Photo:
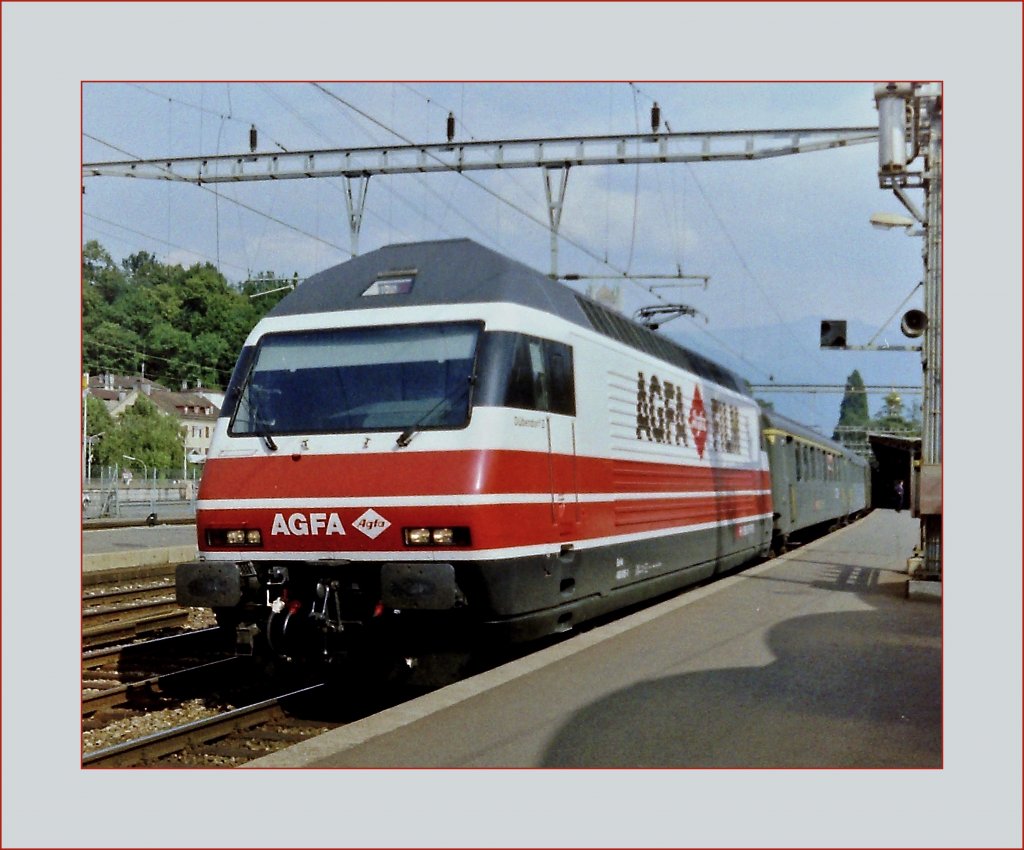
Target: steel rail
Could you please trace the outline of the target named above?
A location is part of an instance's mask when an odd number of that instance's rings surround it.
[[[161,613],[133,619],[122,618],[91,626],[83,626],[82,633],[83,645],[93,647],[98,644],[118,640],[129,639],[145,632],[182,625],[188,620],[189,610],[180,608],[174,603],[175,610],[165,610]]]
[[[283,716],[281,702],[325,687],[324,682],[207,718],[202,719],[126,742],[86,753],[82,758],[82,766],[101,766],[110,767],[134,765],[171,754],[191,746],[202,744]]]
[[[210,673],[211,668],[230,663],[238,667],[239,656],[230,656],[173,672],[156,675],[112,687],[97,690],[93,693],[84,693],[82,697],[82,715],[86,716],[102,709],[122,705],[145,693],[152,693],[175,680],[180,681],[193,677],[201,677]]]

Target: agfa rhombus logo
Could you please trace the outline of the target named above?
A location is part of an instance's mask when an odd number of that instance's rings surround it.
[[[391,526],[391,523],[373,509],[368,509],[353,522],[353,527],[371,539],[375,539],[387,529]]]

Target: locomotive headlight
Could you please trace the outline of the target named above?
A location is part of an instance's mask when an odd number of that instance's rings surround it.
[[[403,529],[403,538],[406,546],[470,546],[470,529],[466,527],[413,527]]]
[[[208,529],[206,531],[207,544],[216,547],[233,546],[262,547],[262,532],[258,529]]]
[[[436,528],[431,530],[431,542],[435,545],[452,545],[454,541],[454,530],[451,528]]]
[[[404,537],[406,545],[414,546],[429,545],[431,541],[431,529],[427,528],[406,528],[404,531]]]

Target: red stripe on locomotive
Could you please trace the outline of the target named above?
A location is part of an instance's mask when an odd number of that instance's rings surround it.
[[[460,451],[324,455],[275,456],[254,458],[217,458],[207,461],[200,492],[200,500],[229,500],[259,498],[319,499],[387,496],[523,493],[550,493],[552,481],[574,482],[577,493],[658,492],[706,492],[769,489],[770,481],[768,470],[719,468],[638,462],[510,450],[464,450]]]
[[[404,527],[469,527],[472,550],[502,549],[613,537],[617,535],[664,531],[728,522],[771,513],[769,493],[726,495],[719,492],[678,498],[619,498],[602,501],[577,501],[571,494],[563,501],[553,502],[548,494],[538,494],[537,502],[466,505],[429,504],[375,507],[369,499],[364,507],[324,508],[311,501],[308,506],[289,508],[202,509],[198,512],[201,546],[205,550],[205,528],[260,528],[263,538],[262,552],[392,552],[406,549],[401,533]],[[390,525],[372,538],[360,531],[356,523],[370,508]],[[292,515],[299,515],[298,534],[285,529]],[[310,531],[312,514],[320,514],[316,534]],[[338,516],[329,526],[327,518]],[[278,534],[271,533],[276,523]]]

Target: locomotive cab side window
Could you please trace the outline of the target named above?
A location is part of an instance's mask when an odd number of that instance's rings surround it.
[[[484,406],[498,406],[571,415],[575,415],[575,402],[572,347],[563,343],[510,332],[488,332],[484,336],[479,373],[480,381],[475,403]]]

